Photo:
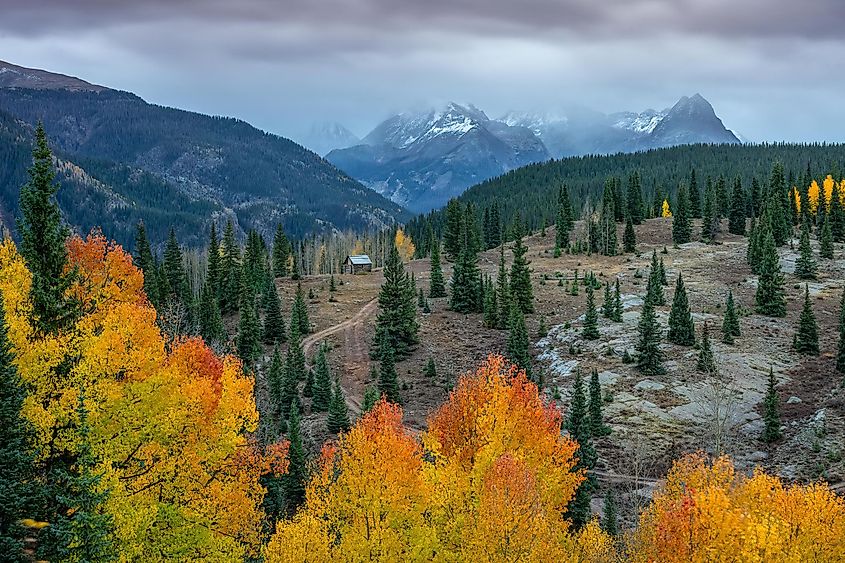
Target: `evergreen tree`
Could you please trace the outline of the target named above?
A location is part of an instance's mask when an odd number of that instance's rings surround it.
[[[761,227],[762,223],[758,224],[755,218],[752,218],[748,238],[748,244],[746,254],[746,261],[749,265],[751,267],[752,273],[759,274],[761,236],[763,230]]]
[[[309,398],[313,398],[313,393],[315,385],[315,375],[313,369],[307,369],[306,381],[302,393],[304,397]]]
[[[497,328],[500,315],[496,289],[490,280],[485,284],[484,297],[483,323],[486,328]]]
[[[495,248],[502,243],[502,228],[498,202],[494,200],[490,214],[490,231],[488,249]]]
[[[626,214],[625,219],[625,228],[623,236],[623,249],[625,253],[636,253],[636,237],[632,220],[630,214]]]
[[[695,344],[695,330],[687,295],[681,274],[679,274],[677,280],[674,296],[669,318],[669,328],[667,339],[673,343],[684,346],[691,346]]]
[[[500,256],[499,269],[496,284],[496,299],[498,306],[498,315],[496,327],[501,330],[508,328],[509,324],[509,313],[511,306],[511,298],[510,289],[504,255],[504,245],[500,245]]]
[[[291,311],[291,325],[296,324],[299,335],[304,335],[310,333],[310,321],[301,284],[298,282],[293,305]]]
[[[288,418],[288,428],[287,437],[289,442],[288,451],[288,458],[289,462],[287,472],[281,476],[282,487],[284,492],[286,508],[291,515],[302,505],[305,499],[305,485],[307,477],[305,450],[303,444],[300,426],[301,422],[298,404],[294,401],[290,406]]]
[[[328,431],[335,434],[347,431],[351,428],[347,404],[339,380],[336,379],[333,392],[328,411],[327,423]]]
[[[702,373],[709,374],[716,374],[716,367],[715,360],[710,342],[708,323],[705,322],[702,330],[701,343],[697,363],[697,370]]]
[[[388,401],[400,405],[402,401],[395,362],[395,356],[393,351],[389,344],[385,343],[380,354],[381,359],[379,372],[378,387],[380,394],[385,397]]]
[[[175,235],[175,230],[171,228],[164,252],[163,269],[168,282],[168,286],[170,290],[170,294],[162,297],[174,299],[187,308],[190,304],[191,299],[190,288],[184,265],[182,252]]]
[[[799,257],[796,261],[795,268],[795,274],[800,279],[815,279],[817,272],[817,266],[810,243],[809,231],[809,227],[806,221],[803,226],[799,246]]]
[[[312,409],[318,412],[322,412],[328,409],[332,393],[332,383],[329,365],[328,364],[325,344],[322,344],[319,348],[314,361],[315,380],[314,385],[312,401]]]
[[[562,248],[568,248],[570,234],[573,224],[573,213],[571,203],[567,189],[564,185],[559,189],[556,219],[555,223],[556,227],[555,240],[555,252],[558,257]]]
[[[457,199],[453,199],[448,202],[445,212],[444,244],[444,249],[447,255],[452,259],[456,259],[460,253],[464,245],[465,233],[465,227],[464,223],[465,215],[464,211]]]
[[[584,392],[580,369],[576,369],[568,414],[564,428],[569,432],[571,438],[577,442],[579,446],[577,453],[578,460],[574,469],[590,471],[595,467],[596,455],[592,441],[592,425],[587,402]],[[576,529],[583,527],[589,520],[591,515],[590,502],[592,492],[595,486],[594,478],[588,475],[587,479],[580,484],[573,499],[568,506],[568,516]]]
[[[462,248],[454,265],[451,281],[451,288],[450,307],[457,312],[466,313],[480,312],[483,308],[482,289],[480,283],[480,273],[477,263],[477,252],[474,244],[467,234]]]
[[[690,174],[689,186],[690,218],[701,218],[702,214],[701,197],[697,182],[695,169],[691,169]]]
[[[723,343],[730,344],[734,343],[734,338],[740,336],[740,326],[732,291],[729,291],[722,325]]]
[[[780,269],[779,260],[773,236],[767,225],[761,247],[761,260],[759,270],[759,279],[755,297],[756,308],[758,313],[774,317],[783,317],[786,313],[786,306],[783,287],[784,279]]]
[[[520,236],[516,238],[512,251],[513,255],[513,260],[510,272],[510,297],[513,301],[521,310],[525,314],[534,313],[533,292],[530,276],[529,263],[525,257],[528,248],[523,244],[522,237]]]
[[[509,327],[509,334],[507,344],[507,356],[513,364],[526,372],[526,376],[531,378],[531,357],[529,349],[530,343],[523,313],[515,303],[510,306]]]
[[[223,343],[226,339],[226,332],[219,306],[217,296],[209,279],[207,279],[201,291],[199,309],[199,333],[207,343]]]
[[[263,339],[266,344],[273,344],[285,341],[285,336],[286,328],[281,308],[281,301],[276,290],[275,285],[273,285],[272,289],[266,293],[268,296],[263,328]]]
[[[446,292],[441,263],[440,247],[439,240],[434,238],[432,242],[430,275],[429,298],[437,298],[446,297]]]
[[[729,233],[745,236],[746,214],[746,196],[742,184],[741,178],[738,176],[735,181],[732,195],[731,206],[729,217]]]
[[[665,297],[661,278],[662,278],[660,263],[657,257],[656,251],[653,252],[647,288],[646,300],[651,301],[653,305],[665,305]]]
[[[436,379],[437,375],[436,366],[433,358],[429,357],[423,371],[423,375],[427,378],[432,380]]]
[[[661,330],[657,320],[652,299],[646,296],[638,325],[638,340],[636,346],[638,354],[638,360],[637,364],[640,371],[647,375],[658,375],[664,373],[665,369],[662,364],[663,355],[660,349]]]
[[[752,179],[751,191],[749,201],[749,205],[750,207],[748,215],[749,217],[754,218],[759,217],[762,206],[762,196],[759,182],[755,176]]]
[[[769,214],[770,225],[775,243],[778,247],[784,245],[790,236],[791,231],[790,222],[787,221],[785,207],[784,209],[786,190],[783,166],[780,162],[776,162],[773,166],[770,178],[768,195],[766,203],[767,211]]]
[[[834,255],[834,250],[832,232],[832,230],[829,219],[825,218],[822,224],[821,232],[819,236],[820,248],[820,257],[828,259],[833,259]]]
[[[828,216],[830,221],[832,237],[836,242],[843,242],[845,239],[845,211],[843,208],[839,183],[834,181],[830,203],[830,209]]]
[[[245,367],[253,367],[260,356],[262,351],[261,344],[261,326],[256,309],[255,300],[251,292],[247,291],[242,300],[240,311],[237,340],[237,352]]]
[[[218,302],[219,309],[219,303],[221,287],[221,281],[223,277],[222,266],[221,248],[216,226],[213,221],[210,228],[209,245],[207,251],[207,270],[205,284],[208,284],[215,298]]]
[[[692,229],[689,197],[686,186],[680,185],[678,192],[677,203],[675,211],[672,218],[672,236],[674,244],[683,244],[692,241]]]
[[[301,256],[299,252],[292,252],[292,258],[291,263],[292,263],[290,279],[294,281],[298,281],[301,280]]]
[[[776,379],[773,373],[773,369],[770,367],[767,389],[763,404],[764,410],[764,428],[762,436],[762,440],[767,443],[771,443],[779,440],[782,436],[780,414],[780,400],[776,390]]]
[[[20,523],[22,519],[37,516],[37,505],[38,491],[35,479],[35,462],[33,450],[35,436],[32,426],[22,413],[25,393],[13,361],[7,334],[2,295],[0,293],[0,475],[0,507],[0,553],[3,559],[12,562],[22,562],[30,560],[24,554],[24,539],[26,530]]]
[[[377,388],[371,386],[366,388],[362,401],[361,414],[363,416],[370,412],[380,398]]]
[[[600,237],[600,254],[608,256],[615,256],[617,252],[616,203],[614,199],[614,180],[611,178],[606,181],[603,194],[599,223]]]
[[[96,461],[90,445],[90,427],[88,423],[84,388],[79,393],[77,412],[79,445],[77,449],[75,462],[71,468],[60,466],[52,477],[56,479],[52,484],[58,489],[61,503],[68,509],[61,510],[50,520],[50,524],[42,534],[39,546],[39,555],[42,559],[57,561],[99,562],[112,561],[117,558],[111,536],[113,523],[112,518],[104,509],[109,494],[102,486],[102,474],[96,472]]]
[[[598,316],[594,300],[594,290],[591,283],[586,286],[587,304],[587,309],[585,313],[584,325],[582,332],[582,336],[589,340],[595,340],[601,337],[598,328]]]
[[[233,223],[229,220],[224,231],[222,247],[220,290],[220,300],[221,312],[225,314],[232,313],[239,308],[241,290],[240,285],[241,272],[240,263],[240,249],[235,238]]]
[[[270,399],[270,403],[272,407],[272,415],[276,421],[282,420],[284,415],[283,404],[284,396],[286,392],[285,387],[285,381],[284,364],[279,351],[278,347],[275,346],[267,374],[267,380]]]
[[[391,245],[384,270],[384,281],[379,294],[379,313],[376,320],[376,332],[374,357],[378,357],[382,341],[386,340],[390,348],[398,358],[405,358],[418,341],[418,335],[419,325],[416,319],[417,309],[415,302],[415,296],[411,291],[409,276],[405,273],[403,265],[395,245]]]
[[[613,295],[611,291],[609,280],[605,285],[604,297],[602,307],[602,316],[605,318],[612,319],[614,314],[615,304]]]
[[[602,409],[603,405],[603,397],[602,397],[598,371],[594,368],[591,373],[589,388],[589,411],[592,436],[604,436],[610,434],[611,430],[604,422]]]
[[[62,224],[61,215],[56,197],[59,187],[54,181],[55,177],[51,152],[48,146],[43,126],[39,123],[36,129],[36,143],[32,153],[34,162],[28,170],[29,180],[21,189],[19,204],[21,217],[17,224],[20,240],[20,252],[32,277],[30,292],[32,303],[32,314],[36,331],[41,334],[52,333],[74,321],[78,313],[78,303],[66,295],[75,274],[66,272],[67,256],[65,241],[69,235],[69,229]]]
[[[614,493],[613,489],[608,489],[604,501],[603,516],[601,520],[601,529],[610,536],[615,537],[619,534],[618,513],[618,506],[615,493]]]
[[[628,213],[635,225],[640,225],[644,218],[644,209],[641,190],[641,186],[639,173],[635,171],[629,175],[628,182],[627,197]]]
[[[613,309],[611,319],[615,322],[623,322],[623,308],[621,299],[620,286],[618,277],[615,282],[614,294],[613,299]]]
[[[272,267],[275,277],[284,277],[288,275],[291,248],[290,243],[284,231],[283,227],[280,223],[277,224],[273,242],[272,257]]]
[[[160,305],[155,263],[151,248],[146,232],[145,224],[140,221],[137,225],[134,260],[136,265],[140,268],[144,276],[144,290],[151,304],[158,306]]]
[[[302,345],[301,335],[297,326],[291,323],[288,339],[289,343],[285,360],[285,372],[296,382],[303,381],[306,377],[306,365],[304,353]]]
[[[793,349],[799,353],[811,355],[819,355],[818,330],[809,295],[809,290],[807,285],[805,285],[805,295],[803,307],[799,319],[799,326],[793,340]]]
[[[712,185],[711,179],[708,176],[706,184],[704,203],[702,218],[701,239],[707,243],[713,243],[720,229],[721,217],[719,213],[717,198]]]
[[[843,290],[843,294],[840,303],[840,311],[838,328],[839,336],[839,341],[837,350],[836,365],[837,372],[845,373],[845,290]]]

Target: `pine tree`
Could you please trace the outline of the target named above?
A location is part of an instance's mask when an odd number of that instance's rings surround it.
[[[584,324],[582,332],[582,336],[589,340],[595,340],[601,337],[598,328],[598,316],[594,300],[594,290],[592,284],[588,284],[586,288],[587,302],[587,309],[585,313]]]
[[[523,244],[522,237],[520,236],[516,238],[512,251],[513,255],[513,260],[510,272],[510,296],[513,301],[521,310],[525,314],[534,313],[533,290],[530,277],[529,264],[525,257],[528,248]]]
[[[286,328],[281,308],[281,301],[276,290],[275,285],[273,285],[272,289],[267,292],[268,298],[263,327],[263,339],[266,344],[273,344],[285,341],[285,336]]]
[[[273,242],[272,257],[272,267],[275,277],[284,277],[288,275],[290,254],[290,243],[284,231],[283,227],[280,223],[277,224]]]
[[[418,341],[418,335],[419,325],[416,319],[417,309],[414,296],[411,292],[409,276],[405,273],[403,265],[395,245],[391,245],[384,270],[384,281],[379,294],[379,311],[376,321],[376,332],[375,345],[373,357],[378,358],[381,340],[386,340],[397,358],[405,358]]]
[[[713,243],[715,240],[720,228],[720,216],[718,210],[718,205],[716,195],[714,192],[711,179],[708,177],[706,182],[704,202],[702,217],[701,240],[707,243]]]
[[[651,301],[653,305],[665,305],[665,298],[662,281],[662,276],[660,264],[657,257],[656,251],[653,252],[647,288],[646,300]]]
[[[610,434],[611,430],[604,422],[602,409],[603,405],[603,400],[599,378],[598,371],[594,368],[591,373],[589,388],[589,411],[592,436],[604,436]]]
[[[261,344],[261,327],[255,304],[255,300],[251,292],[247,291],[242,300],[240,311],[237,340],[237,352],[245,367],[253,367],[260,356],[262,351]]]
[[[610,177],[605,183],[600,214],[599,224],[600,236],[600,254],[608,256],[616,256],[617,250],[616,203],[614,199],[614,180]]]
[[[302,345],[301,335],[297,326],[291,323],[288,339],[289,343],[285,360],[285,370],[296,382],[303,381],[306,377],[306,365],[304,353]]]
[[[701,197],[697,182],[695,169],[691,169],[690,173],[689,188],[690,214],[690,218],[701,218],[702,214]]]
[[[837,372],[845,373],[845,290],[843,290],[843,294],[840,303],[840,311],[838,328],[839,334],[839,341],[837,350],[836,365]]]
[[[770,367],[767,389],[763,404],[764,410],[764,428],[762,436],[762,440],[767,443],[772,443],[782,438],[780,414],[780,400],[776,390],[776,380],[772,368]]]
[[[818,330],[809,295],[809,290],[807,285],[805,285],[805,295],[803,307],[799,319],[799,325],[793,340],[793,349],[800,353],[810,355],[819,355]]]
[[[621,298],[619,278],[616,278],[614,291],[613,302],[613,307],[611,319],[615,322],[623,322],[623,308]]]
[[[210,281],[207,279],[201,291],[199,309],[199,333],[207,343],[223,343],[226,339],[226,332],[219,306],[217,296]]]
[[[661,330],[657,320],[654,308],[654,302],[647,296],[644,301],[638,326],[638,340],[636,347],[638,354],[638,360],[637,364],[640,371],[647,375],[658,375],[664,373],[666,369],[662,366],[663,355],[660,349]]]
[[[729,217],[729,233],[745,236],[746,214],[746,196],[742,185],[741,178],[738,176],[735,181],[732,195],[731,206]]]
[[[834,241],[842,243],[845,239],[845,211],[842,204],[840,188],[840,184],[834,181],[830,203],[830,210],[828,214],[831,226],[831,231]]]
[[[587,401],[584,392],[580,369],[576,369],[568,414],[565,425],[566,429],[579,446],[576,454],[578,458],[575,468],[588,471],[594,468],[596,460],[596,455],[592,441],[591,422]],[[592,491],[595,485],[593,477],[588,476],[587,480],[581,483],[573,499],[568,506],[568,516],[577,530],[589,521],[591,514],[590,503]]]
[[[315,378],[312,401],[312,409],[318,412],[322,412],[328,409],[332,393],[332,383],[329,365],[328,364],[325,343],[319,347],[314,363]]]
[[[601,529],[610,536],[615,537],[619,534],[618,513],[618,504],[613,489],[608,489],[604,501],[603,516],[601,520]]]
[[[336,379],[333,392],[328,411],[327,423],[328,431],[335,434],[347,431],[351,428],[347,404],[339,380]]]
[[[569,196],[566,186],[564,185],[559,189],[556,220],[555,247],[555,253],[559,257],[561,249],[569,247],[569,237],[573,222],[571,202]]]
[[[439,240],[434,238],[432,242],[430,275],[429,298],[437,298],[446,297],[446,292],[441,263],[440,247]]]
[[[503,330],[508,328],[511,297],[510,289],[504,255],[504,245],[500,245],[500,256],[499,269],[496,284],[496,298],[498,306],[498,316],[496,324],[496,328]]]
[[[182,304],[183,306],[188,307],[191,301],[190,288],[184,265],[182,252],[175,235],[175,231],[171,227],[165,248],[163,264],[164,273],[168,281],[168,285],[171,294],[161,297],[166,298],[174,299]]]
[[[313,369],[307,369],[306,381],[302,393],[304,397],[309,398],[313,398],[313,393],[315,385],[315,374]]]
[[[363,398],[361,409],[361,415],[363,416],[370,412],[380,397],[377,388],[370,386],[366,388]]]
[[[32,153],[34,162],[28,170],[29,180],[21,189],[19,204],[21,216],[17,224],[20,240],[20,252],[32,277],[30,292],[32,303],[32,314],[36,331],[41,334],[52,333],[69,324],[77,317],[79,307],[75,300],[67,296],[67,291],[74,279],[73,273],[66,272],[67,256],[65,241],[69,235],[68,227],[63,225],[56,197],[59,187],[54,181],[55,175],[52,158],[43,127],[39,121],[36,131],[36,143]]]
[[[800,279],[815,279],[817,274],[817,266],[810,243],[809,231],[809,227],[806,221],[803,226],[799,246],[799,257],[796,261],[795,268],[795,274]]]
[[[692,230],[690,205],[688,192],[686,186],[681,185],[678,190],[677,203],[675,211],[672,218],[672,234],[673,242],[678,245],[690,242],[692,239]]]
[[[625,219],[625,230],[623,236],[623,250],[627,253],[636,253],[636,237],[633,222],[630,214],[626,214]]]
[[[611,291],[610,282],[608,281],[605,285],[604,297],[602,307],[601,306],[602,316],[605,318],[612,319],[614,314],[615,304],[613,295]]]
[[[791,231],[790,222],[787,221],[786,214],[784,207],[786,190],[783,166],[780,162],[776,162],[773,166],[770,178],[768,196],[765,204],[770,215],[770,225],[775,243],[778,247],[784,245],[790,236]]]
[[[303,444],[300,427],[301,421],[298,405],[294,401],[289,408],[287,437],[289,442],[288,451],[288,458],[289,462],[287,472],[282,475],[281,480],[287,512],[292,515],[303,503],[305,499],[305,485],[307,477],[305,450]]]
[[[269,368],[267,372],[267,380],[270,399],[270,403],[272,407],[272,416],[277,423],[281,421],[284,415],[283,406],[283,401],[285,393],[285,381],[284,364],[279,350],[277,346],[273,352]],[[284,425],[279,424],[279,430],[284,430]]]
[[[445,215],[446,219],[443,238],[445,252],[451,259],[456,259],[460,253],[464,245],[465,233],[464,221],[465,217],[464,211],[457,199],[451,199],[446,206]]]
[[[520,308],[515,303],[510,306],[509,325],[509,334],[507,344],[507,356],[514,365],[525,371],[528,378],[531,378],[531,357],[529,349],[529,339],[525,322],[524,316]]]
[[[763,230],[761,227],[762,223],[758,224],[756,218],[752,218],[748,235],[748,243],[746,253],[746,261],[754,274],[758,274],[760,259],[761,234]]]
[[[156,273],[155,262],[147,236],[145,226],[143,222],[139,222],[137,225],[134,260],[136,265],[140,268],[144,276],[144,290],[151,304],[158,307],[160,304],[158,287]]]
[[[492,285],[492,280],[485,284],[484,297],[483,323],[486,328],[497,328],[500,313],[498,303],[496,288]]]
[[[710,343],[708,323],[705,321],[702,331],[700,348],[697,363],[697,369],[699,372],[712,375],[716,373],[716,367],[715,360]]]
[[[726,303],[722,326],[722,343],[731,344],[734,342],[734,338],[740,336],[740,326],[732,291],[729,291]]]
[[[385,397],[388,401],[400,405],[402,401],[395,362],[395,356],[393,351],[389,344],[384,344],[383,348],[380,354],[381,359],[379,372],[378,387],[380,394]]]
[[[782,317],[786,315],[786,306],[783,287],[784,279],[780,268],[778,255],[773,236],[767,225],[760,250],[761,255],[759,271],[759,279],[755,297],[756,308],[758,313],[774,317]]]
[[[298,334],[303,335],[308,334],[311,330],[310,325],[310,321],[301,283],[298,282],[293,305],[291,311],[291,317],[290,324],[297,324]]]
[[[636,171],[629,175],[628,182],[627,197],[628,213],[635,225],[641,224],[644,218],[644,211],[639,173]]]
[[[32,426],[22,413],[25,393],[13,361],[7,334],[2,295],[0,293],[0,468],[2,475],[0,483],[0,553],[5,560],[12,562],[22,562],[30,560],[24,555],[24,539],[26,530],[20,523],[22,519],[37,516],[37,505],[38,491],[35,479],[35,460],[33,455],[35,435]]]
[[[475,245],[468,234],[464,238],[464,243],[455,263],[451,280],[451,288],[450,307],[457,312],[464,313],[480,312],[483,308],[483,302],[482,289],[480,283],[480,273],[477,263],[477,253]]]
[[[437,377],[436,365],[433,358],[429,357],[423,371],[423,375],[427,378],[433,380]]]
[[[670,342],[684,346],[691,346],[695,344],[695,330],[687,295],[681,274],[679,274],[677,280],[674,296],[669,318],[669,328],[667,338]]]
[[[51,477],[59,492],[61,503],[68,509],[59,511],[51,520],[41,537],[39,556],[44,559],[58,561],[99,562],[116,560],[115,547],[112,542],[113,517],[104,510],[109,492],[102,487],[103,476],[96,471],[97,463],[91,448],[88,414],[85,404],[85,393],[83,388],[79,395],[77,411],[77,430],[79,442],[74,463],[71,468],[61,467]]]
[[[822,224],[821,232],[819,236],[820,246],[820,257],[828,259],[833,259],[834,255],[834,250],[832,232],[832,230],[829,219],[825,218]]]
[[[227,314],[236,311],[239,306],[241,289],[240,284],[241,273],[240,262],[240,249],[235,238],[233,223],[229,220],[224,231],[222,247],[220,290],[220,304],[222,313]]]
[[[294,281],[297,281],[301,280],[301,256],[299,252],[294,251],[290,254],[292,254],[292,263],[290,279]]]

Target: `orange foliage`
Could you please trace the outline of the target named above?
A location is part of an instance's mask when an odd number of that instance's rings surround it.
[[[784,487],[780,480],[758,472],[750,479],[737,474],[728,458],[719,458],[709,464],[703,455],[692,455],[677,461],[668,475],[666,486],[655,497],[652,505],[642,516],[635,540],[633,552],[637,561],[700,562],[717,560],[726,561],[786,562],[791,561],[837,561],[845,551],[845,502],[823,485]]]

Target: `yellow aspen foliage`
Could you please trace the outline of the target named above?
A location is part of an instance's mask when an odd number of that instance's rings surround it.
[[[353,248],[351,252],[352,255],[359,255],[364,254],[364,246],[363,242],[359,239],[356,239]]]
[[[797,188],[798,187],[793,186],[792,191],[792,195],[797,212],[800,213],[801,211],[801,207],[802,203],[801,199],[801,195]]]
[[[829,211],[831,202],[833,189],[835,182],[831,175],[827,175],[823,182],[823,188],[825,196],[826,207],[826,211]]]
[[[403,262],[407,262],[413,257],[415,250],[415,246],[410,236],[405,234],[401,228],[398,228],[395,236],[395,245]]]
[[[672,217],[672,212],[671,214],[670,206],[668,200],[664,200],[662,205],[662,209],[661,216],[665,218],[668,217]]]
[[[817,182],[813,180],[808,188],[807,196],[809,205],[809,209],[812,214],[817,214],[821,190]]]
[[[735,473],[732,462],[723,457],[709,462],[700,454],[686,457],[675,463],[662,490],[655,495],[653,503],[641,516],[640,525],[634,536],[632,551],[634,561],[697,562],[714,561],[781,562],[804,561],[841,561],[845,552],[845,500],[837,496],[824,485],[784,486],[779,479],[758,472],[749,478]]]

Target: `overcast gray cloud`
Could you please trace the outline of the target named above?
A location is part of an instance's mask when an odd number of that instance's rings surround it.
[[[448,99],[471,101],[494,116],[510,109],[550,110],[576,103],[603,111],[634,110],[671,105],[679,96],[699,92],[709,99],[728,126],[756,140],[845,140],[845,104],[840,103],[845,86],[845,8],[841,0],[540,0],[518,1],[488,0],[143,0],[0,0],[0,60],[76,75],[98,83],[135,92],[153,102],[244,118],[262,128],[289,135],[317,120],[338,120],[361,134],[392,111]]]

